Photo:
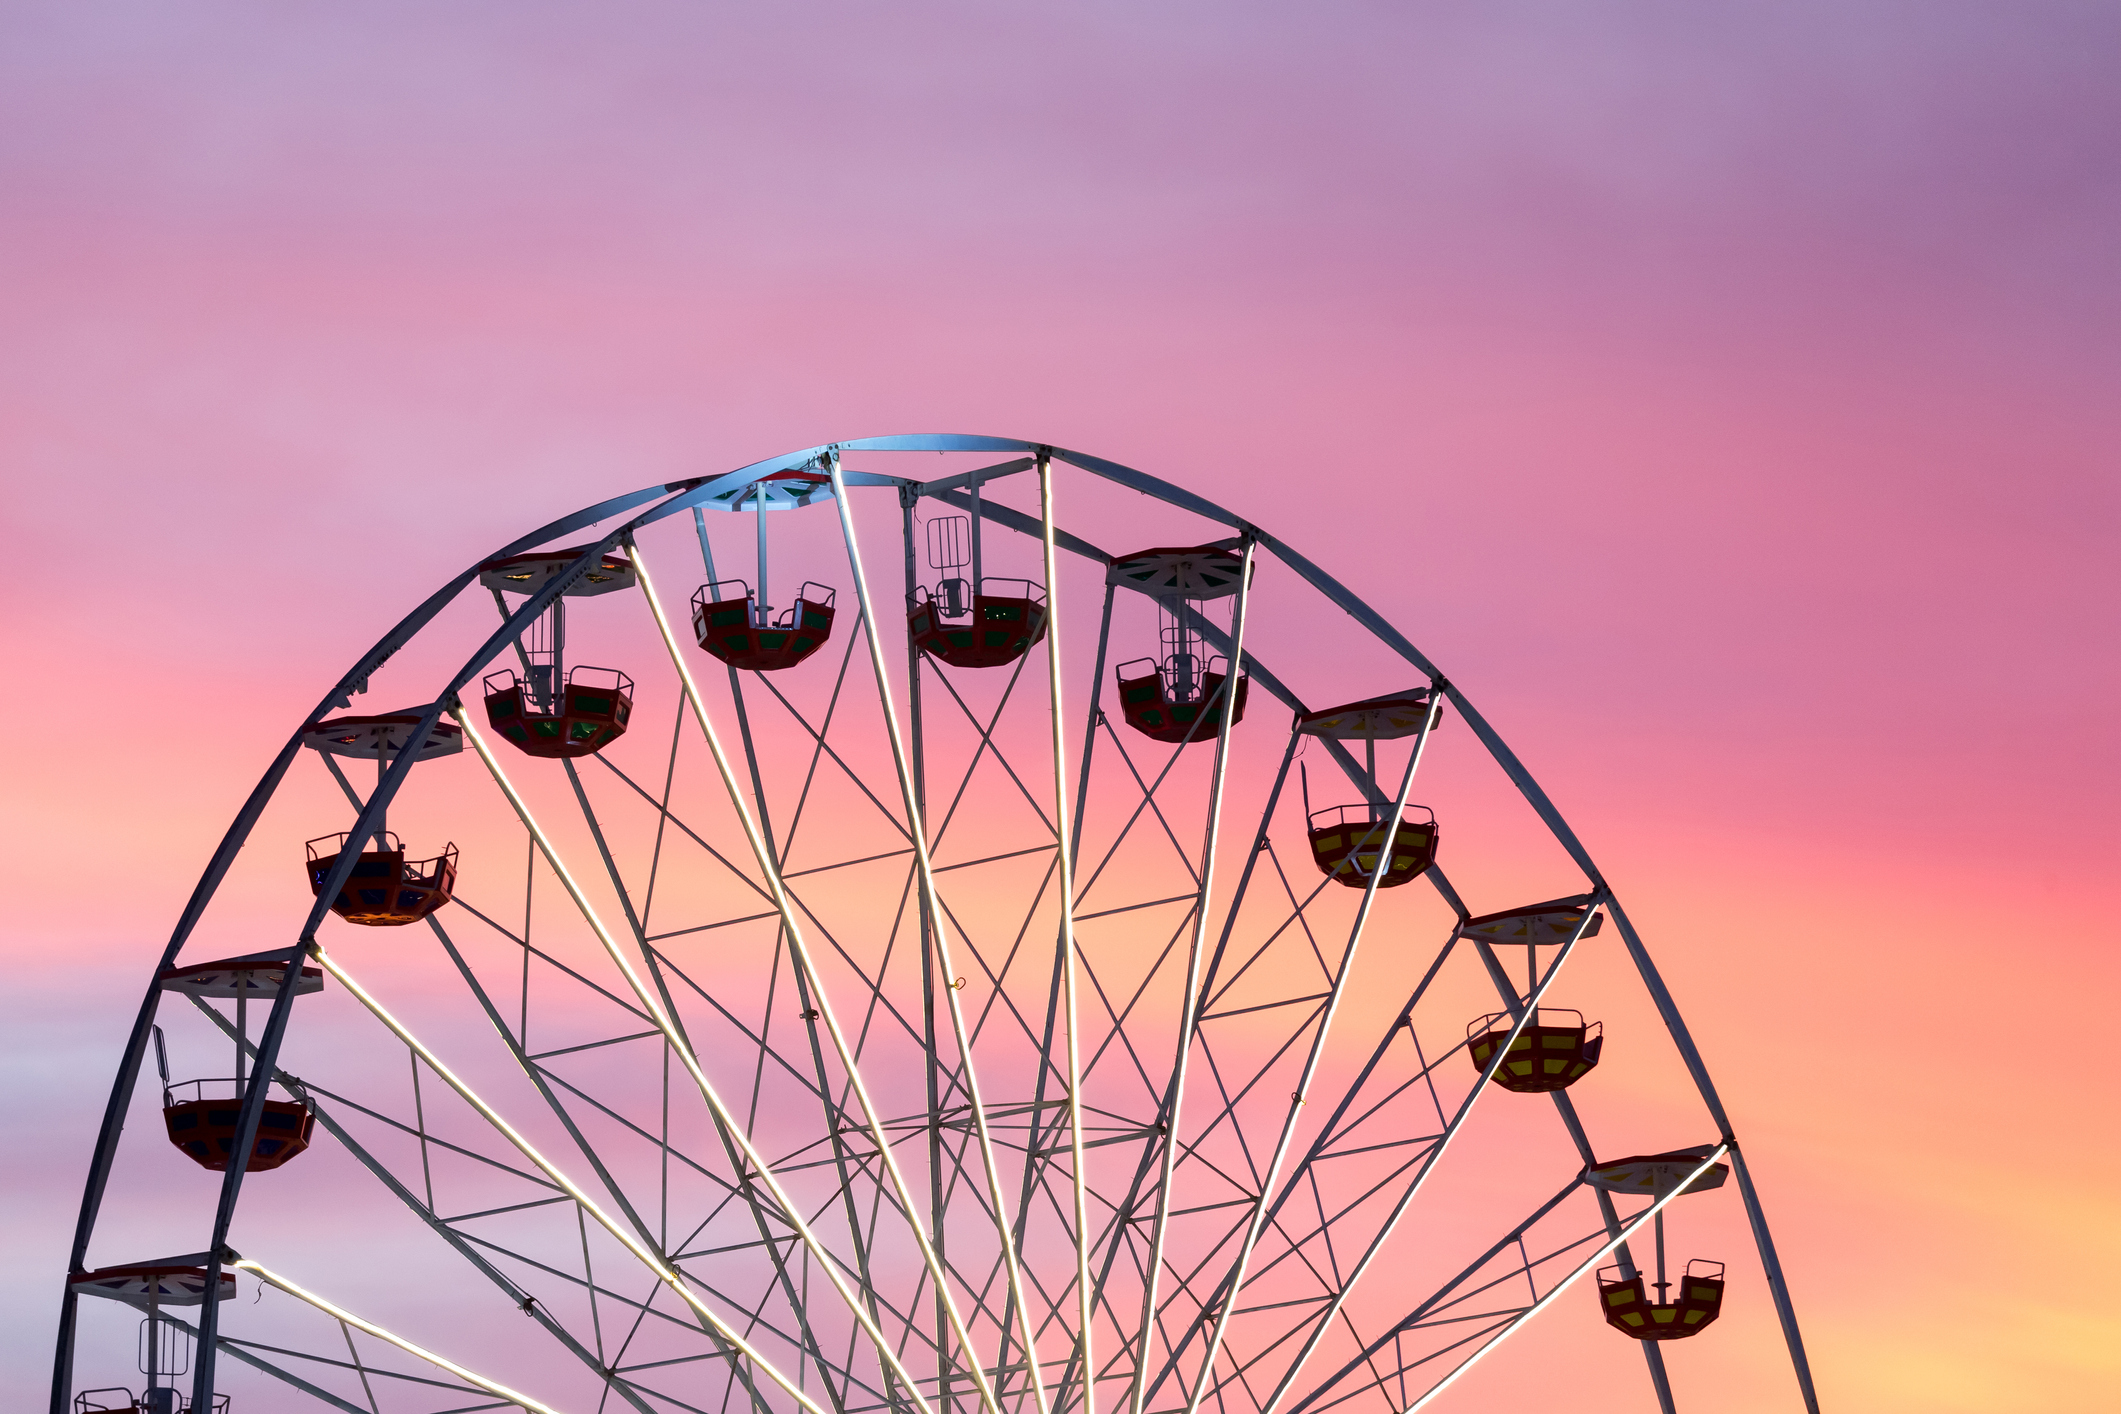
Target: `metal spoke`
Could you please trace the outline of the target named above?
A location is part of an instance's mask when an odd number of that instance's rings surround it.
[[[237,1269],[248,1271],[272,1286],[334,1317],[343,1327],[351,1326],[450,1373],[458,1379],[536,1414],[558,1414],[550,1406],[477,1373],[384,1328],[361,1318],[252,1260],[244,1259],[231,1264]]]
[[[855,1088],[874,1141],[901,1199],[902,1209],[939,1292],[944,1293],[951,1309],[953,1333],[970,1358],[969,1364],[989,1414],[1001,1414],[991,1387],[981,1373],[968,1328],[948,1297],[937,1256],[888,1142],[881,1129],[879,1111],[860,1078],[860,1072],[810,954],[775,857],[743,799],[721,743],[655,590],[646,564],[636,546],[632,549],[640,584],[672,662],[683,681],[698,724],[708,744],[730,800],[781,917],[783,933],[804,974],[846,1074]],[[894,1352],[885,1357],[900,1373],[912,1398],[925,1410],[929,1407],[911,1376],[902,1372]],[[919,859],[926,846],[917,823],[911,833]],[[865,1310],[856,1309],[857,1318],[870,1330],[874,1325]],[[829,1263],[825,1269],[836,1285],[842,1284]],[[875,1337],[881,1352],[889,1350],[879,1331]],[[850,1307],[859,1308],[861,1303],[849,1297]]]
[[[981,739],[961,777],[948,809],[934,829],[931,850],[939,848],[966,795],[981,760],[991,754],[1019,795],[1037,817],[1042,828],[1050,832],[1054,827],[1043,806],[992,739],[992,734],[1010,700],[1021,673],[1030,660],[1029,652],[1019,658],[989,720],[983,725],[946,674],[937,673],[936,679]],[[1049,588],[1047,643],[1057,643],[1052,617],[1052,594]]]
[[[1234,668],[1224,694],[1217,737],[1197,900],[1195,904],[1172,1070],[1159,1121],[1164,1136],[1156,1185],[1157,1198],[1145,1271],[1137,1345],[1145,1356],[1148,1349],[1175,1185],[1179,1133],[1183,1122],[1186,1083],[1195,1032],[1200,1020],[1200,988],[1204,953],[1209,930],[1229,748],[1237,698]],[[1239,574],[1240,587],[1233,622],[1231,663],[1241,661],[1252,580],[1253,542],[1245,538]],[[1147,1396],[1148,1359],[1138,1359],[1129,1402],[1134,1414],[1142,1414]],[[1295,733],[1285,757],[1294,754]]]
[[[531,1316],[547,1333],[608,1382],[612,1379],[600,1366],[595,1356],[521,1289],[475,1251],[470,1243],[449,1225],[454,1220],[442,1220],[325,1109],[309,1097],[321,1092],[275,1068],[273,1079],[289,1093],[305,1098],[316,1121],[407,1207],[484,1276],[496,1285],[518,1309]],[[235,1039],[234,1028],[201,998],[195,996],[190,999],[225,1034]],[[652,1414],[648,1407],[624,1389],[614,1386],[640,1414]],[[236,1038],[248,1050],[255,1051],[247,1040]],[[550,1182],[525,1174],[525,1181]],[[539,1201],[568,1201],[564,1193],[558,1198]]]
[[[900,731],[883,650],[875,628],[875,614],[837,456],[828,463],[835,490],[843,538],[862,607],[862,617],[895,771],[899,782],[923,897],[927,906],[936,959],[946,976],[955,973],[948,929],[944,926],[927,838],[906,748]],[[977,1079],[966,1022],[956,987],[945,996],[965,1089],[1000,1240],[1008,1284],[1020,1314],[1027,1350],[1035,1350],[1016,1244],[1005,1216],[1006,1206],[986,1109]],[[909,1215],[917,1211],[914,1199],[879,1131],[878,1145]],[[1050,1408],[1037,1360],[1034,1354],[1026,1362],[1027,1375],[1040,1414]],[[953,1314],[952,1323],[969,1356],[974,1349],[960,1316]],[[975,1365],[984,1401],[993,1406],[992,1391]],[[924,1256],[934,1251],[920,1225]],[[873,1116],[875,1112],[863,1086],[863,1107]],[[856,1071],[850,1057],[846,1063],[851,1077]]]
[[[828,756],[889,823],[897,834],[904,837],[907,832],[905,824],[892,814],[884,803],[861,778],[827,743],[822,729],[811,726],[804,716],[770,679],[760,676],[761,683],[787,711],[791,719],[814,739],[815,751]],[[776,865],[784,862],[788,845],[785,841]],[[855,641],[850,634],[848,661],[850,661]],[[795,827],[791,823],[790,836],[791,841]]]
[[[226,1337],[215,1337],[218,1350],[253,1368],[258,1370],[311,1397],[350,1414],[369,1414],[368,1410],[317,1386],[259,1356],[256,1351],[267,1347]],[[200,1335],[199,1329],[179,1317],[166,1313],[160,1318],[197,1339]],[[646,1414],[653,1414],[643,1405],[635,1405]]]
[[[522,823],[537,841],[541,852],[641,1004],[664,1035],[748,1167],[764,1185],[870,1339],[885,1365],[904,1383],[911,1398],[925,1411],[929,1409],[892,1345],[873,1319],[863,1299],[825,1252],[819,1239],[781,1186],[772,1169],[703,1070],[695,1052],[662,1003],[649,988],[601,920],[469,716],[458,709],[455,718]],[[647,585],[646,567],[639,567],[642,583]]]
[[[313,953],[320,965],[404,1043],[416,1050],[429,1067],[476,1110],[529,1161],[573,1197],[578,1204],[729,1343],[812,1414],[825,1414],[793,1381],[770,1362],[694,1292],[677,1271],[609,1214],[584,1190],[547,1159],[394,1017],[331,956],[319,948]]]
[[[1042,448],[1037,455],[1043,560],[1048,599],[1048,647],[1054,800],[1054,830],[1058,847],[1057,891],[1066,1029],[1066,1092],[1071,1152],[1071,1179],[1078,1302],[1078,1348],[1073,1362],[1082,1372],[1081,1407],[1083,1414],[1096,1414],[1093,1343],[1094,1292],[1091,1284],[1086,1160],[1083,1133],[1081,1030],[1077,974],[1079,967],[1074,915],[1073,840],[1070,836],[1060,622],[1058,616],[1059,591],[1050,451]]]
[[[641,918],[637,916],[598,817],[592,807],[571,759],[561,762],[613,888],[620,901],[660,1000],[663,1014],[678,1037],[674,1040],[665,1035],[665,1060],[681,1044],[689,1055],[693,1050],[666,982],[661,977]],[[779,1281],[796,1312],[806,1351],[817,1365],[828,1395],[837,1409],[845,1408],[839,1393],[833,1386],[821,1350],[803,1305],[798,1300],[779,1247],[770,1242],[766,1213],[754,1200],[752,1206],[760,1239],[767,1242]],[[861,1291],[870,1293],[872,1321],[876,1315],[866,1249],[850,1207],[849,1224],[856,1241],[855,1278]],[[733,1171],[742,1172],[744,1162],[736,1136],[722,1120],[720,1109],[715,1110],[717,1129]],[[821,1059],[817,1059],[818,1089],[822,1098],[826,1084]],[[563,880],[573,892],[572,880],[562,873]],[[835,1124],[828,1103],[827,1124]],[[843,1188],[847,1179],[843,1167],[841,1176]],[[748,1185],[741,1189],[749,1197]],[[665,1163],[669,1151],[664,1145]]]
[[[1594,894],[1583,918],[1531,995],[1525,998],[1504,1040],[1500,1042],[1475,1083],[1435,1144],[1421,1156],[1420,1167],[1338,1290],[1261,1410],[1261,1414],[1273,1414],[1316,1349],[1333,1319],[1337,1317],[1462,1129],[1503,1064],[1512,1045],[1535,1016],[1542,1001],[1604,901],[1603,889]]]
[[[1436,717],[1437,701],[1433,693],[1426,718],[1413,746],[1392,811],[1384,823],[1379,850],[1327,1000],[1317,1022],[1304,1066],[1262,1183],[1246,1235],[1217,1295],[1222,1307],[1211,1328],[1185,1414],[1197,1414],[1201,1397],[1207,1388],[1234,1309],[1245,1282],[1250,1257],[1269,1216],[1268,1205],[1297,1124],[1355,960],[1377,892],[1392,862],[1394,845],[1411,789]]]
[[[1670,1192],[1655,1200],[1623,1228],[1620,1234],[1608,1238],[1602,1246],[1539,1299],[1485,1341],[1474,1353],[1407,1407],[1406,1414],[1413,1414],[1426,1406],[1503,1341],[1516,1332],[1590,1271],[1628,1237],[1648,1223],[1697,1179],[1710,1170],[1733,1147],[1727,1143],[1718,1143],[1700,1165]]]

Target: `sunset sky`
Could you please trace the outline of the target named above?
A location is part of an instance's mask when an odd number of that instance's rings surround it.
[[[445,578],[532,526],[603,497],[841,438],[919,431],[987,432],[1084,449],[1200,491],[1329,566],[1472,694],[1583,836],[1643,927],[1718,1077],[1760,1179],[1829,1410],[2081,1414],[2113,1408],[2121,1382],[2113,873],[2121,333],[2121,11],[2095,3],[1468,4],[971,4],[127,3],[0,7],[0,508],[16,551],[4,618],[13,695],[1,938],[17,1001],[0,1041],[10,1103],[0,1403],[43,1398],[52,1318],[93,1131],[142,985],[207,855],[267,760],[346,664]],[[1800,1408],[1787,1377],[1696,1404],[1740,1414]]]

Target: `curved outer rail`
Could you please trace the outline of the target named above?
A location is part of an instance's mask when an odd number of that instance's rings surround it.
[[[473,581],[480,567],[656,502],[613,529],[522,606],[426,710],[416,744],[452,695],[597,555],[649,524],[715,502],[716,497],[776,472],[799,469],[853,451],[992,452],[1059,461],[1226,526],[1252,539],[1442,689],[1464,721],[1595,888],[1602,889],[1628,951],[1728,1151],[1807,1413],[1818,1414],[1818,1400],[1795,1312],[1752,1175],[1704,1061],[1639,935],[1578,837],[1524,765],[1457,686],[1389,622],[1322,568],[1265,530],[1192,492],[1117,462],[1043,443],[971,434],[910,434],[820,444],[713,475],[666,483],[601,501],[507,543],[454,576],[376,642],[328,691],[302,725],[350,704],[374,673]],[[69,1261],[69,1274],[82,1272],[156,1013],[161,971],[172,966],[302,745],[299,724],[268,766],[210,858],[156,964],[122,1054],[92,1155]],[[401,754],[367,804],[292,953],[314,947],[310,934],[354,860],[365,827],[371,830],[413,764],[410,751]],[[52,1414],[70,1414],[77,1295],[67,1286],[61,1297],[50,1406]],[[1000,524],[1102,564],[1109,557],[1078,537],[989,502],[982,514]],[[955,505],[963,498],[961,476],[931,482],[849,470],[840,474],[846,487],[891,487]],[[253,1132],[293,994],[291,988],[273,1007],[244,1118]],[[244,1169],[240,1161],[229,1168],[211,1254],[216,1264]],[[1303,703],[1248,653],[1240,665],[1273,695],[1300,711]],[[195,1402],[210,1393],[214,1341],[202,1340]],[[1443,879],[1432,880],[1461,917],[1465,912]],[[218,1308],[210,1304],[202,1314],[209,1325]]]

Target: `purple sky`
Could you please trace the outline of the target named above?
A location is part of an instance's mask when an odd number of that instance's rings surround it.
[[[7,956],[55,1005],[8,1046],[51,1161],[14,1171],[11,1247],[49,1276],[137,981],[217,832],[290,722],[357,651],[445,575],[528,526],[606,494],[838,437],[939,429],[1041,437],[1194,486],[1328,562],[1473,690],[1618,877],[1681,920],[1705,898],[1756,901],[1777,923],[1670,964],[1744,1110],[1776,1128],[1776,1201],[1834,1403],[1895,1410],[2091,1411],[2110,1399],[2121,1311],[2080,1284],[2112,1264],[2111,1020],[2057,1029],[2076,997],[2111,986],[2117,381],[2121,351],[2121,11],[2095,4],[1474,5],[473,4],[8,5],[0,61],[0,506],[22,565],[7,590],[13,681],[50,704],[9,772]],[[0,1390],[40,1388],[49,1296],[11,1284]],[[1921,1290],[1861,1291],[1885,1267]]]

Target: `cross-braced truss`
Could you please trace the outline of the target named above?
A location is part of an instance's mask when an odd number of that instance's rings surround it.
[[[326,754],[316,775],[353,813],[350,840],[370,840],[426,790],[473,834],[454,904],[394,934],[389,963],[325,911],[360,849],[349,843],[298,935],[334,999],[275,998],[263,1031],[198,995],[190,1031],[234,1043],[250,1081],[244,1134],[269,1087],[306,1104],[333,1151],[271,1176],[227,1175],[201,1265],[251,1272],[271,1301],[198,1313],[197,1406],[247,1370],[349,1411],[533,1408],[937,1414],[1291,1414],[1420,1408],[1606,1260],[1635,1273],[1629,1238],[1671,1199],[1632,1206],[1580,1181],[1597,1154],[1569,1093],[1504,1095],[1466,1039],[1469,987],[1516,1037],[1594,952],[1610,970],[1616,945],[1584,939],[1602,913],[1676,1043],[1717,1161],[1733,1165],[1807,1407],[1811,1383],[1756,1196],[1706,1071],[1623,910],[1550,803],[1457,688],[1338,583],[1264,532],[1166,484],[1091,457],[996,439],[930,438],[842,444],[602,504],[504,549],[504,556],[604,523],[571,570],[623,553],[639,588],[598,617],[644,684],[624,747],[553,761],[518,754],[491,728],[468,684],[524,637],[567,580],[478,627],[443,612],[472,574],[424,605],[326,699],[343,703],[416,633],[479,644],[405,739],[454,725],[468,749],[411,777],[413,747],[384,758],[366,790]],[[1574,935],[1500,952],[1440,867],[1396,893],[1387,849],[1351,878],[1321,874],[1305,830],[1312,775],[1360,803],[1387,841],[1419,796],[1447,714],[1560,847],[1553,906],[1584,919]],[[1056,480],[1064,467],[1222,523],[1238,582],[1222,620],[1177,600],[1169,620],[1241,668],[1254,696],[1211,695],[1176,742],[1134,731],[1112,688],[1147,601],[1124,583],[1085,594],[1063,556],[1106,564],[1106,550],[1055,525]],[[763,600],[770,477],[805,476],[787,509],[837,507],[839,556],[809,571],[843,587],[833,639],[795,671],[738,671],[698,651],[679,608],[694,576],[719,582],[708,510],[754,501]],[[1009,543],[989,552],[1043,585],[1049,633],[1006,664],[957,668],[908,647],[924,520],[967,511]],[[1351,622],[1381,677],[1410,666],[1430,679],[1425,720],[1385,755],[1302,729],[1312,644],[1258,628],[1265,601],[1304,589]],[[327,1248],[237,1216],[237,1194],[308,1175],[381,1228],[391,1213],[426,1230],[409,1286],[449,1291],[450,1321],[407,1301],[419,1341],[327,1289],[364,1282],[357,1235],[319,1272],[292,1271]],[[171,967],[268,803],[301,789],[296,738],[233,828],[162,961]],[[1463,1177],[1497,1163],[1482,1119],[1499,1106],[1544,1108],[1552,1143],[1513,1161],[1469,1213]],[[289,1018],[324,1005],[362,1009],[363,1044],[295,1064]],[[923,481],[886,474],[884,452],[1020,452],[1008,461]],[[99,1146],[75,1257],[80,1271],[117,1155],[114,1119]],[[112,1104],[121,1119],[163,992],[150,990]],[[53,1410],[71,1409],[77,1310],[68,1288]],[[1643,1344],[1652,1390],[1675,1407],[1658,1345]]]

